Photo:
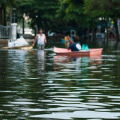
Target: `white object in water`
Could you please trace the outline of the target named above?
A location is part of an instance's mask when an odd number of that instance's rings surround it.
[[[22,35],[20,38],[14,41],[10,41],[9,39],[8,43],[8,47],[12,47],[19,46],[17,47],[22,46],[27,46],[28,44],[24,38],[23,37]]]
[[[28,44],[24,38],[23,37],[22,35],[20,38],[16,40],[17,45],[20,46],[27,46]]]
[[[8,47],[15,47],[17,44],[16,45],[15,41],[10,41],[9,39],[8,43]]]
[[[10,40],[8,40],[8,47],[12,47],[13,44],[12,44]]]
[[[48,36],[51,36],[49,37],[56,35],[56,33],[51,31],[50,29],[48,32]]]

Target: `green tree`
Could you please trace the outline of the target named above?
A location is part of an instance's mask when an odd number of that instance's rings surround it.
[[[116,33],[116,43],[120,42],[119,41],[119,35],[117,21],[120,16],[120,1],[118,0],[83,0],[85,1],[84,8],[85,12],[84,12],[85,14],[90,16],[94,18],[103,17],[107,20],[108,18],[112,18],[113,19],[115,23]]]
[[[65,23],[68,23],[72,25],[72,24],[76,24],[78,31],[79,31],[81,26],[85,27],[89,27],[91,28],[93,33],[95,33],[94,30],[95,32],[96,23],[98,22],[97,19],[94,19],[90,16],[84,13],[84,0],[58,0],[60,4],[60,6],[57,12],[57,16],[61,18],[67,22]],[[93,34],[93,35],[95,39],[95,34]]]
[[[12,6],[15,1],[16,0],[1,0],[0,3],[0,25],[6,25],[7,19],[6,21],[7,14],[7,10],[11,8],[12,8]],[[10,11],[8,14],[10,15]]]
[[[34,27],[34,25],[37,25],[38,27],[42,27],[46,29],[47,30],[51,28],[52,27],[56,26],[56,17],[55,19],[56,10],[58,9],[59,5],[57,1],[55,0],[39,0],[41,1],[37,0],[17,0],[16,2],[16,6],[18,10],[18,14],[20,12],[22,16],[25,13],[28,17],[29,15],[29,19],[31,19],[30,25],[32,26],[30,27]]]
[[[83,0],[58,0],[60,4],[59,10],[56,12],[58,13],[57,16],[61,17],[67,22],[75,21],[76,23],[80,22],[84,22],[84,18],[87,17],[83,14],[84,10],[83,8],[84,2]]]

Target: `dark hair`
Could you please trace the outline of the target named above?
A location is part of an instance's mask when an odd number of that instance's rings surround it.
[[[79,37],[78,36],[74,36],[74,38],[73,36],[74,42],[79,42]]]
[[[70,35],[67,31],[67,33],[65,33],[65,36],[69,36]]]
[[[42,30],[43,31],[42,27],[41,29],[40,27],[39,31]]]

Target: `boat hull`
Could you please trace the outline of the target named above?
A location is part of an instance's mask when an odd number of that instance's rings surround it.
[[[77,51],[73,52],[70,50],[62,48],[57,48],[55,46],[53,51],[58,55],[69,56],[77,57],[78,56],[84,57],[87,56],[101,56],[103,48],[95,49],[91,49],[88,51]]]

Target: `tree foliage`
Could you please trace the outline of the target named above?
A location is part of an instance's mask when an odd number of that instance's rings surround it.
[[[78,0],[80,1],[76,0],[59,0],[60,5],[57,16],[62,17],[64,17],[62,18],[68,22],[73,21],[74,21],[78,22],[83,21],[84,16],[83,11],[83,4],[84,4],[83,0]]]
[[[24,13],[28,16],[31,21],[30,24],[33,28],[35,26],[33,25],[38,25],[38,27],[44,27],[45,29],[56,28],[65,24],[76,24],[77,26],[80,24],[86,24],[91,26],[95,26],[97,21],[99,17],[102,17],[106,19],[111,18],[115,21],[115,26],[117,20],[120,16],[120,1],[118,0],[2,0],[4,1],[0,1],[0,15],[1,19],[0,20],[0,25],[5,19],[5,9],[8,7],[12,6],[17,8],[18,21],[20,19],[22,19]],[[56,16],[56,12],[57,10],[57,14]],[[3,14],[4,12],[4,16]]]
[[[84,8],[84,13],[92,17],[104,17],[108,18],[110,17],[114,19],[117,19],[120,15],[120,1],[118,0],[83,0],[85,1]]]
[[[119,39],[119,35],[118,30],[117,20],[120,16],[120,1],[118,0],[83,0],[85,1],[84,8],[84,13],[90,16],[91,17],[95,18],[102,17],[103,17],[107,20],[109,18],[113,19],[115,23],[116,33],[116,38],[118,43]]]
[[[28,17],[29,15],[29,19],[31,19],[31,23],[30,23],[33,28],[35,26],[33,25],[38,25],[38,27],[43,27],[47,29],[52,27],[56,25],[55,23],[56,21],[55,22],[56,18],[55,20],[56,9],[57,10],[59,6],[57,1],[55,0],[21,0],[23,1],[17,0],[16,3],[16,5],[20,4],[19,5],[18,7],[16,6],[19,12],[21,12],[23,14],[25,13]]]
[[[6,20],[7,22],[6,18],[8,14],[7,15],[7,10],[12,6],[15,1],[16,0],[1,0],[0,3],[0,19],[1,17],[0,22],[1,25],[6,25]],[[10,12],[9,13],[10,15]]]

